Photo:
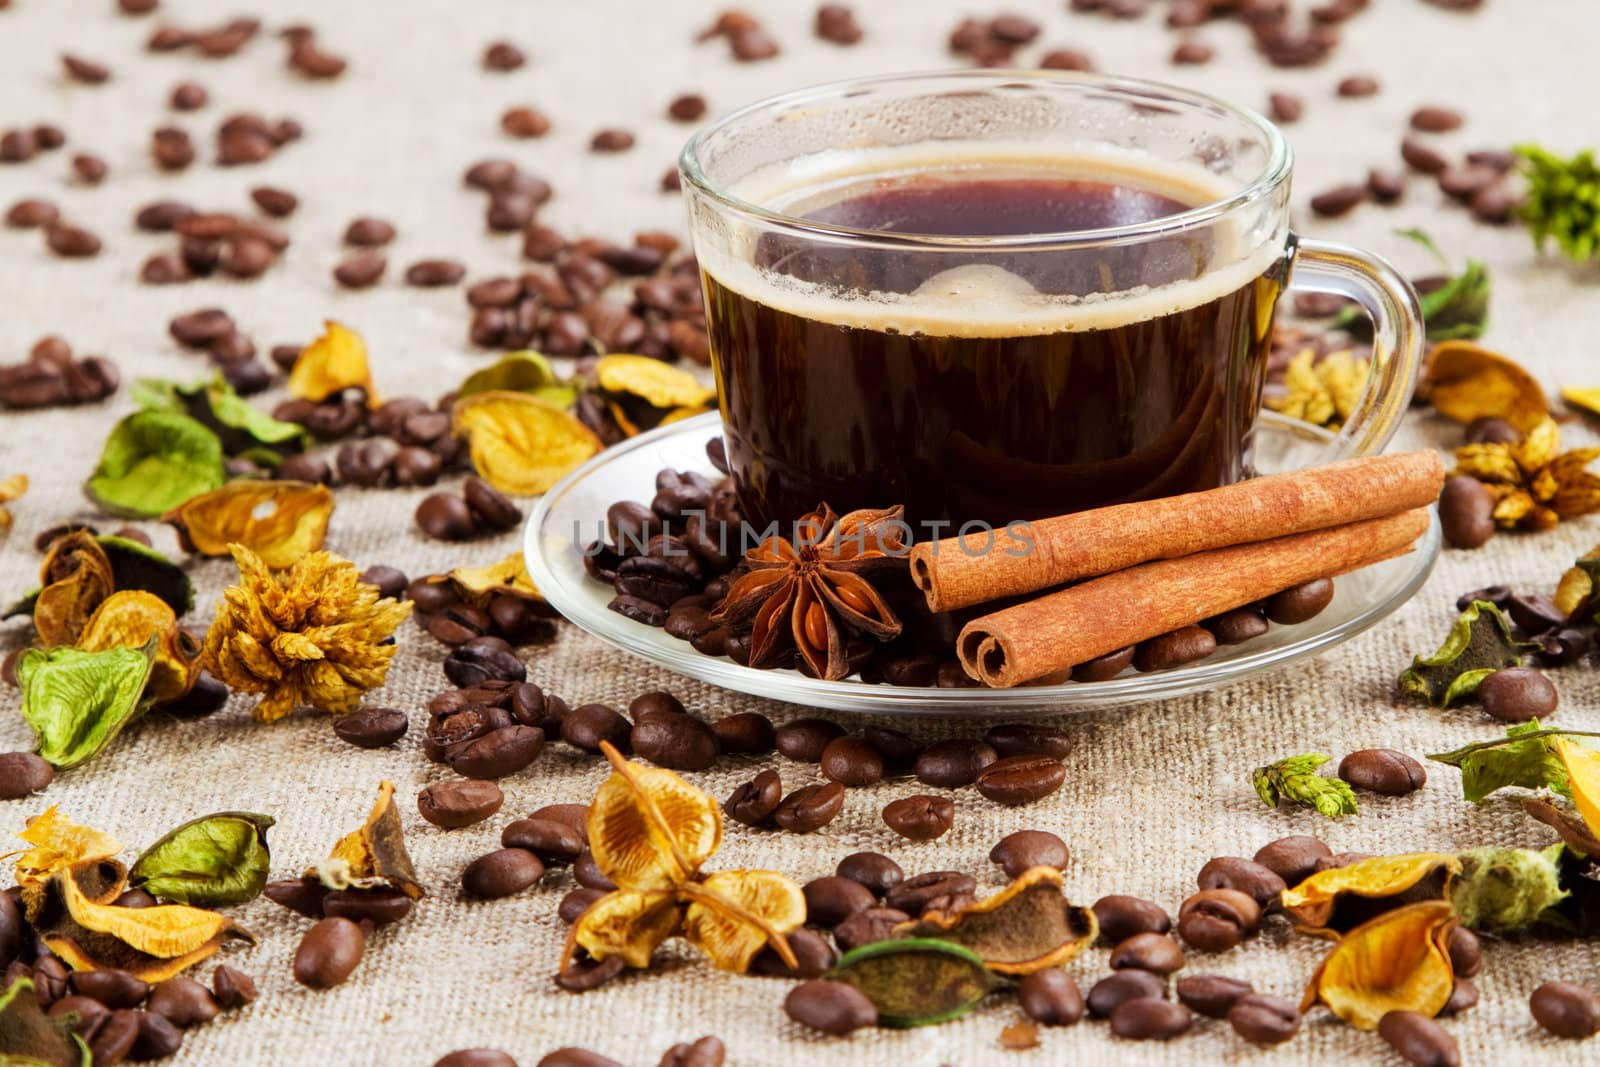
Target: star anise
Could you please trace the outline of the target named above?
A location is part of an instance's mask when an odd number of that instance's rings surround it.
[[[826,680],[837,680],[851,673],[845,640],[858,632],[884,642],[898,635],[903,625],[868,577],[906,566],[903,508],[857,510],[838,518],[825,503],[795,523],[793,540],[775,534],[745,554],[746,572],[736,579],[712,617],[737,629],[751,626],[750,667],[763,668],[781,664],[790,651],[797,651],[813,674]]]

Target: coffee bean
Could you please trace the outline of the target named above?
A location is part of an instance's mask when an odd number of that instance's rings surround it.
[[[811,880],[802,887],[807,907],[806,924],[832,929],[860,910],[873,907],[876,902],[873,892],[854,880],[836,874]]]
[[[521,138],[535,138],[542,137],[549,132],[551,125],[550,119],[543,112],[531,107],[520,106],[510,108],[503,112],[500,119],[501,130],[510,136]]]
[[[1326,870],[1348,866],[1372,858],[1371,854],[1356,852],[1343,852],[1319,859],[1313,873],[1320,873]]]
[[[942,788],[958,788],[973,784],[983,770],[996,762],[999,758],[994,748],[983,742],[967,738],[940,741],[928,746],[916,759],[914,769],[916,777],[925,784]]]
[[[1015,806],[1034,802],[1057,791],[1065,781],[1065,767],[1059,760],[1044,756],[1015,756],[1002,759],[989,765],[977,776],[976,787],[979,793],[991,801],[1010,806]]]
[[[1378,203],[1389,204],[1396,202],[1402,197],[1405,189],[1404,176],[1392,171],[1375,168],[1368,173],[1367,187],[1373,199]]]
[[[1405,796],[1421,788],[1426,780],[1426,772],[1420,763],[1406,754],[1390,749],[1363,749],[1346,755],[1339,765],[1338,776],[1353,787],[1389,796]]]
[[[1070,1025],[1078,1022],[1084,1014],[1085,1006],[1083,995],[1074,979],[1059,968],[1052,967],[1030,973],[1021,980],[1017,992],[1019,1005],[1028,1018],[1043,1025],[1051,1026]]]
[[[1365,75],[1354,75],[1342,79],[1337,86],[1337,93],[1340,97],[1351,98],[1369,97],[1378,94],[1380,86],[1376,78]]]
[[[575,881],[581,886],[609,892],[615,890],[616,886],[599,868],[594,859],[591,851],[587,847],[573,863],[572,872]]]
[[[611,956],[602,961],[592,960],[586,953],[577,957],[557,973],[556,981],[558,986],[570,992],[582,992],[597,988],[618,976],[627,966],[621,956]],[[602,1057],[594,1057],[586,1061],[566,1060],[568,1064],[589,1067],[604,1067],[612,1062]],[[540,1064],[560,1064],[562,1060],[551,1060],[564,1050],[558,1050],[541,1059]]]
[[[1434,1020],[1423,1014],[1413,1011],[1390,1011],[1382,1017],[1377,1027],[1378,1035],[1389,1044],[1401,1058],[1417,1067],[1457,1067],[1461,1062],[1459,1048],[1454,1038]]]
[[[1445,170],[1449,164],[1445,157],[1427,145],[1411,137],[1402,139],[1400,151],[1403,161],[1412,168],[1427,174],[1437,174]]]
[[[1513,667],[1499,670],[1485,678],[1478,687],[1477,694],[1485,712],[1497,719],[1509,722],[1523,722],[1536,717],[1543,719],[1553,714],[1558,707],[1558,695],[1554,686],[1544,674],[1533,668]]]
[[[175,110],[187,112],[202,109],[209,101],[209,94],[205,87],[193,81],[183,81],[174,86],[169,96],[169,104]]]
[[[1479,547],[1488,541],[1495,533],[1495,522],[1493,517],[1494,499],[1485,486],[1474,477],[1457,475],[1446,479],[1439,501],[1439,514],[1445,542],[1452,547],[1472,549]]]
[[[1453,131],[1463,125],[1463,118],[1459,112],[1449,108],[1437,106],[1427,106],[1416,109],[1411,115],[1409,121],[1412,129],[1422,132],[1436,133]]]
[[[1263,908],[1270,907],[1286,887],[1283,879],[1274,872],[1260,864],[1238,857],[1218,857],[1206,862],[1196,879],[1201,890],[1221,888],[1234,889],[1249,895]]]
[[[94,85],[102,84],[109,80],[111,75],[110,69],[103,63],[65,52],[60,58],[66,75],[71,79],[83,84]]]
[[[286,217],[294,212],[298,205],[298,198],[290,190],[269,186],[258,186],[251,189],[250,194],[251,198],[262,211],[276,218]]]
[[[625,754],[631,751],[631,725],[626,718],[607,705],[589,702],[576,708],[563,720],[561,739],[572,746],[586,751],[599,753],[602,740],[609,742]]]
[[[1479,993],[1474,983],[1470,979],[1458,977],[1455,981],[1451,994],[1445,1005],[1439,1010],[1439,1016],[1444,1017],[1456,1015],[1475,1007],[1479,999]]]
[[[1109,962],[1113,970],[1138,969],[1166,976],[1182,968],[1185,962],[1183,951],[1171,937],[1153,932],[1142,932],[1123,940],[1113,948]]]
[[[561,921],[568,925],[575,923],[589,907],[607,894],[602,890],[586,888],[578,888],[570,891],[564,895],[558,905],[557,914]]]
[[[323,918],[322,903],[329,891],[313,875],[270,882],[263,888],[263,896],[274,902],[308,918]]]
[[[7,226],[20,229],[39,228],[53,224],[59,217],[59,211],[55,205],[48,201],[40,199],[22,199],[13,203],[7,212],[5,221]]]
[[[790,932],[786,935],[790,948],[797,960],[799,966],[791,969],[770,945],[764,948],[753,958],[749,969],[751,974],[792,978],[815,978],[827,972],[837,960],[837,953],[825,937],[803,927]]]
[[[787,723],[777,728],[775,735],[775,744],[778,751],[787,758],[800,762],[818,763],[828,743],[845,734],[844,728],[833,722],[818,718],[800,718]]]
[[[1143,970],[1122,970],[1100,980],[1092,986],[1086,998],[1086,1005],[1091,1015],[1100,1018],[1111,1017],[1118,1007],[1127,1002],[1138,999],[1160,997],[1165,992],[1165,983],[1159,976]]]
[[[985,734],[983,740],[1002,758],[1018,756],[1047,756],[1058,760],[1065,759],[1072,750],[1071,739],[1059,729],[1032,723],[1007,723],[991,727]]]
[[[54,769],[49,763],[33,753],[21,752],[0,753],[0,800],[16,800],[44,791],[53,781]]]
[[[909,772],[921,751],[921,747],[913,738],[901,731],[883,727],[867,727],[861,736],[882,758],[885,774],[898,776]]]
[[[462,877],[463,890],[470,896],[482,899],[497,899],[518,893],[534,885],[544,875],[544,866],[534,854],[519,848],[503,848],[476,859],[465,868]]]
[[[345,258],[334,268],[333,275],[336,281],[345,288],[357,289],[371,287],[381,278],[387,267],[387,260],[381,253],[368,251],[355,253]]]
[[[1506,419],[1494,416],[1485,416],[1474,419],[1468,424],[1463,435],[1464,442],[1468,444],[1494,443],[1498,444],[1513,445],[1520,443],[1523,435]]]
[[[1171,62],[1176,65],[1202,65],[1208,63],[1214,58],[1215,52],[1211,46],[1198,40],[1184,40],[1177,45],[1171,54]]]
[[[120,1064],[132,1051],[140,1031],[140,1013],[129,1010],[117,1010],[110,1013],[96,1029],[88,1042],[93,1064]]]
[[[1351,183],[1333,187],[1311,198],[1310,207],[1315,214],[1325,217],[1334,217],[1346,214],[1366,199],[1369,192],[1365,185]]]
[[[408,718],[404,712],[391,708],[362,708],[338,718],[334,723],[334,732],[343,740],[359,748],[374,749],[391,745],[406,733],[409,723]]]
[[[853,913],[833,928],[833,936],[842,951],[848,952],[863,945],[894,938],[896,928],[911,920],[911,916],[897,909],[884,907],[867,907]]]
[[[884,895],[904,880],[904,873],[900,866],[890,858],[877,852],[864,851],[850,854],[843,858],[836,867],[836,874],[842,877],[849,878],[865,886],[878,896]]]
[[[883,822],[896,833],[912,841],[935,840],[951,828],[955,813],[955,805],[949,798],[929,795],[917,795],[896,800],[886,805],[882,813]]]
[[[85,228],[57,222],[45,228],[46,242],[51,251],[64,258],[85,258],[97,255],[101,249],[101,243],[98,237]]]
[[[444,829],[457,829],[475,824],[488,818],[500,810],[504,799],[501,789],[492,781],[466,780],[434,782],[424,787],[418,794],[417,803],[419,811],[426,820]]]
[[[343,239],[346,244],[358,247],[370,248],[383,246],[393,241],[396,235],[396,228],[388,221],[378,218],[365,216],[356,218],[349,224],[344,232]]]
[[[1464,203],[1470,203],[1477,194],[1499,182],[1501,176],[1496,172],[1487,168],[1464,166],[1449,168],[1439,174],[1437,180],[1439,187],[1446,195]]]
[[[1279,592],[1267,598],[1263,603],[1267,617],[1273,622],[1283,625],[1293,625],[1307,621],[1319,614],[1331,603],[1335,590],[1333,580],[1322,577]]]
[[[635,140],[633,134],[626,130],[615,128],[607,128],[596,132],[591,139],[590,146],[592,151],[610,153],[624,151],[633,147]]]
[[[322,912],[325,917],[343,917],[359,923],[369,923],[375,926],[389,925],[404,918],[412,911],[413,901],[405,893],[396,889],[375,888],[371,889],[353,889],[329,892],[322,900]]]
[[[558,822],[568,826],[583,840],[587,840],[587,822],[589,811],[589,805],[576,803],[558,803],[543,806],[530,813],[529,819]]]
[[[1568,615],[1556,607],[1552,599],[1542,595],[1513,594],[1506,601],[1504,608],[1514,624],[1527,633],[1538,634],[1565,624]]]
[[[652,717],[671,715],[683,715],[688,712],[681,700],[673,694],[664,690],[655,690],[641,694],[629,702],[628,713],[636,723]]]
[[[1216,650],[1217,640],[1211,632],[1197,625],[1192,625],[1143,641],[1137,647],[1131,663],[1137,671],[1146,672],[1170,669],[1208,656]]]
[[[1276,840],[1261,848],[1253,857],[1253,861],[1271,870],[1282,878],[1287,886],[1294,886],[1314,873],[1317,861],[1332,854],[1326,844],[1316,837],[1305,835],[1292,835]]]
[[[415,514],[415,521],[425,535],[436,540],[459,541],[470,539],[478,534],[478,527],[464,499],[448,493],[439,492],[428,495],[418,504]]]
[[[1261,1045],[1277,1045],[1289,1040],[1300,1030],[1302,1015],[1294,1002],[1278,996],[1250,993],[1237,1000],[1227,1015],[1228,1021],[1238,1035],[1250,1042]]]
[[[1544,665],[1554,667],[1567,666],[1578,662],[1592,650],[1593,641],[1587,632],[1576,628],[1564,627],[1539,636],[1535,639],[1538,645],[1537,654]]]
[[[526,677],[526,667],[501,638],[486,635],[466,642],[453,650],[443,665],[444,673],[454,685],[464,689],[489,683],[522,683]]]
[[[1220,975],[1196,975],[1179,979],[1174,988],[1179,1001],[1196,1013],[1211,1018],[1225,1018],[1231,1009],[1240,999],[1253,993],[1253,987],[1249,982]]]
[[[176,1054],[182,1046],[183,1040],[182,1031],[162,1015],[151,1012],[140,1011],[132,1013],[137,1017],[138,1033],[126,1057],[132,1061],[142,1061],[164,1059]]]
[[[1192,1013],[1181,1004],[1160,999],[1156,996],[1144,996],[1128,1000],[1118,1005],[1110,1015],[1111,1031],[1118,1036],[1133,1040],[1169,1040],[1186,1032],[1193,1023]]]
[[[843,982],[814,979],[803,982],[790,991],[784,1002],[784,1011],[796,1022],[834,1036],[841,1036],[877,1023],[878,1014],[873,1002],[853,986]]]
[[[779,47],[761,26],[742,26],[727,34],[731,53],[736,60],[742,62],[753,62],[772,58],[779,54]]]
[[[1500,225],[1511,221],[1521,210],[1523,201],[1519,195],[1499,185],[1489,185],[1478,190],[1471,198],[1470,209],[1474,218],[1483,223],[1491,225]]]
[[[1219,645],[1230,645],[1242,643],[1266,633],[1269,627],[1267,620],[1261,612],[1253,608],[1240,608],[1203,621],[1201,625],[1210,631]]]
[[[506,41],[496,41],[487,46],[483,56],[483,65],[486,70],[498,72],[506,72],[518,69],[526,63],[526,55],[518,46]]]
[[[1481,968],[1481,944],[1476,934],[1464,926],[1456,926],[1452,932],[1448,948],[1453,974],[1458,978],[1469,978],[1475,976]]]
[[[906,879],[891,889],[885,896],[885,905],[919,917],[930,904],[944,898],[969,896],[976,891],[976,879],[970,874],[954,871],[934,871],[923,873]]]
[[[465,267],[457,261],[450,259],[434,258],[417,261],[408,267],[404,276],[406,283],[418,287],[440,287],[458,284],[465,275]]]
[[[1536,1022],[1547,1031],[1559,1037],[1570,1039],[1584,1039],[1600,1033],[1600,995],[1577,983],[1565,981],[1547,981],[1534,990],[1529,999],[1530,1010]]]
[[[1187,944],[1207,953],[1229,951],[1256,930],[1262,909],[1251,896],[1236,890],[1219,888],[1200,891],[1186,899],[1179,912],[1178,933]]]
[[[482,528],[494,531],[512,530],[523,521],[523,512],[508,498],[479,477],[470,475],[464,480],[462,490],[465,501],[474,518]]]
[[[714,765],[718,755],[717,738],[708,725],[686,714],[670,715],[653,715],[634,723],[630,736],[630,743],[635,754],[659,766],[674,770],[703,771]]]
[[[211,993],[205,986],[192,978],[177,976],[157,984],[151,992],[146,1007],[148,1011],[161,1015],[180,1029],[185,1029],[200,1023],[207,1022],[219,1015],[221,1010]]]
[[[836,738],[828,743],[820,756],[820,768],[824,776],[847,787],[862,787],[872,785],[882,781],[885,771],[883,759],[876,749],[861,738],[844,736]]]
[[[474,1048],[454,1051],[437,1060],[432,1067],[518,1067],[515,1059],[507,1053],[499,1049],[483,1048]]]
[[[724,813],[737,821],[753,827],[766,826],[782,799],[782,788],[780,779],[777,771],[769,769],[761,772],[753,779],[737,787],[723,805]]]
[[[1137,646],[1128,646],[1077,665],[1073,668],[1071,676],[1074,681],[1085,682],[1096,682],[1109,680],[1118,676],[1133,662],[1137,650]]]
[[[517,724],[495,729],[469,742],[458,752],[452,755],[449,762],[452,769],[464,777],[478,779],[496,779],[513,774],[529,766],[539,756],[545,737],[542,730]]]
[[[14,163],[27,161],[36,155],[41,148],[33,131],[13,129],[0,136],[0,162]]]
[[[999,864],[1008,878],[1015,879],[1031,867],[1044,866],[1063,871],[1070,855],[1067,846],[1060,837],[1050,832],[1038,830],[1019,830],[1003,838],[993,847],[988,856],[991,862]]]
[[[781,801],[771,816],[780,828],[795,833],[807,833],[816,831],[831,822],[843,808],[845,788],[837,783],[830,783],[807,786],[793,791]]]
[[[365,949],[366,936],[361,926],[345,917],[322,918],[303,937],[296,951],[292,970],[297,982],[314,989],[328,989],[343,983],[359,964]]]
[[[534,854],[548,865],[565,865],[574,863],[586,847],[585,834],[568,823],[548,818],[530,817],[513,821],[502,830],[501,843],[506,848],[521,848]]]
[[[88,153],[78,153],[73,156],[71,164],[75,177],[84,184],[97,185],[102,182],[109,172],[109,166],[101,157]]]
[[[1284,124],[1295,122],[1303,116],[1304,110],[1304,103],[1302,98],[1294,94],[1283,92],[1273,92],[1269,98],[1269,110],[1274,121]]]
[[[77,1017],[72,1028],[80,1036],[92,1033],[108,1014],[110,1010],[98,1002],[85,996],[70,994],[63,996],[50,1005],[46,1015],[55,1018],[71,1013]]]
[[[1150,901],[1127,895],[1107,895],[1096,901],[1092,908],[1097,918],[1102,944],[1113,945],[1142,932],[1167,933],[1171,928],[1173,922],[1164,909]]]
[[[139,1006],[150,993],[151,985],[129,973],[119,970],[74,972],[68,979],[69,985],[73,992],[93,999],[112,1009],[127,1009]]]

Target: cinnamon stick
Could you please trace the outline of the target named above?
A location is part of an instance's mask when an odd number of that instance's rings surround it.
[[[993,687],[1010,687],[1045,676],[1159,635],[1248,604],[1307,581],[1346,573],[1407,551],[1429,526],[1430,509],[1421,507],[1395,514],[1268,540],[1215,549],[1183,558],[1148,562],[1095,578],[976,619],[962,629],[957,648],[966,673]]]
[[[1423,450],[1393,455],[1366,457],[1255,479],[1212,490],[1108,507],[915,545],[910,556],[911,573],[936,613],[1043,590],[1084,578],[1115,572],[1150,560],[1176,558],[1233,545],[1266,540],[1373,518],[1435,502],[1443,485],[1444,468],[1436,451]]]

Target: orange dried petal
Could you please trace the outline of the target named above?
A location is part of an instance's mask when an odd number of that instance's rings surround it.
[[[454,432],[468,436],[471,456],[478,474],[500,491],[514,495],[535,495],[544,492],[603,447],[597,436],[563,408],[524,392],[488,391],[458,401],[453,408]]]
[[[1336,1015],[1361,1030],[1373,1030],[1386,1013],[1402,1010],[1418,1012],[1431,1017],[1444,1007],[1454,987],[1454,975],[1448,951],[1449,938],[1459,919],[1448,901],[1422,901],[1391,910],[1357,927],[1332,947],[1309,984],[1302,1001],[1303,1012],[1320,1000]]]
[[[1431,403],[1437,411],[1458,422],[1467,423],[1482,417],[1504,417],[1523,433],[1533,429],[1548,413],[1548,404],[1539,383],[1522,367],[1505,356],[1468,341],[1449,340],[1435,346],[1427,368],[1427,386]]]
[[[220,557],[230,555],[230,545],[239,544],[255,552],[270,569],[287,569],[304,556],[321,549],[335,504],[333,494],[326,486],[298,481],[254,480],[234,482],[191,498],[161,518],[176,528],[186,549],[208,556]]]
[[[319,402],[347,388],[358,387],[365,391],[368,407],[378,407],[379,399],[374,387],[365,343],[358,333],[333,320],[326,320],[324,333],[301,352],[290,373],[287,384],[289,392],[296,397]]]

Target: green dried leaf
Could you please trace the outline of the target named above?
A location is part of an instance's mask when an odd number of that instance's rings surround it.
[[[0,1067],[90,1067],[91,1059],[89,1049],[71,1029],[77,1015],[47,1016],[40,1005],[32,978],[19,978],[0,991]]]
[[[1537,145],[1525,144],[1515,149],[1522,162],[1521,170],[1528,184],[1522,215],[1530,226],[1535,245],[1542,250],[1547,241],[1553,238],[1557,246],[1567,257],[1580,264],[1590,262],[1600,248],[1600,168],[1593,150],[1585,150],[1567,160]]]
[[[1316,775],[1315,770],[1330,760],[1328,755],[1313,753],[1288,757],[1255,770],[1251,780],[1258,795],[1267,806],[1276,809],[1284,800],[1312,807],[1330,819],[1359,812],[1353,789],[1343,780]]]
[[[209,381],[203,381],[177,390],[188,415],[216,433],[227,455],[242,455],[264,449],[277,457],[304,451],[309,438],[306,430],[298,424],[279,420],[253,406],[239,395],[219,374]]]
[[[17,665],[17,682],[23,694],[22,714],[40,737],[39,755],[58,769],[68,769],[93,757],[145,709],[141,699],[153,662],[158,640],[154,639],[142,648],[118,647],[99,652],[85,652],[74,648],[32,649],[23,654]]]
[[[140,411],[127,416],[114,427],[106,441],[98,467],[85,486],[86,495],[99,506],[115,514],[145,518],[160,516],[196,494],[221,486],[226,480],[221,443],[211,430],[186,415],[162,411]]]
[[[1487,327],[1491,282],[1486,264],[1469,258],[1460,274],[1449,274],[1445,284],[1419,297],[1419,305],[1424,317],[1427,340],[1435,342],[1454,339],[1471,340],[1480,337]],[[1331,324],[1333,328],[1342,330],[1358,340],[1371,341],[1371,322],[1361,309],[1352,307],[1344,310]],[[1400,235],[1420,243],[1430,251],[1448,272],[1449,262],[1431,238],[1421,229],[1398,230]]]
[[[1549,788],[1552,792],[1570,799],[1571,792],[1565,768],[1550,742],[1557,737],[1600,737],[1600,732],[1576,731],[1543,728],[1537,718],[1508,728],[1504,738],[1470,744],[1449,752],[1428,755],[1426,759],[1460,768],[1462,776],[1463,799],[1477,804],[1500,788],[1517,787],[1532,789]]]
[[[1463,868],[1450,887],[1448,896],[1465,925],[1474,930],[1486,932],[1508,932],[1526,929],[1545,920],[1548,913],[1570,895],[1561,885],[1560,861],[1565,846],[1559,843],[1542,850],[1506,848],[1477,848],[1457,853]]]
[[[271,859],[265,832],[276,821],[268,815],[230,811],[199,817],[172,830],[142,853],[128,874],[131,884],[163,899],[199,907],[213,907],[247,902],[259,895],[268,878]]]
[[[495,363],[468,376],[458,387],[457,396],[462,397],[481,392],[494,391],[510,391],[531,393],[564,408],[570,406],[576,400],[577,390],[573,385],[562,381],[546,357],[534,351],[524,351],[508,354]]]
[[[857,947],[844,955],[824,977],[853,985],[878,1007],[880,1026],[904,1028],[940,1023],[965,1015],[1002,983],[971,950],[950,942],[927,937],[881,941]]]
[[[1484,678],[1502,668],[1520,665],[1523,653],[1534,646],[1515,640],[1509,621],[1497,606],[1485,601],[1475,601],[1459,615],[1443,645],[1432,656],[1415,658],[1411,666],[1399,678],[1399,688],[1402,695],[1424,701],[1438,708],[1445,708],[1474,694]]]
[[[112,535],[101,535],[96,538],[111,563],[116,590],[142,590],[150,592],[164,601],[181,617],[193,608],[193,585],[188,575],[165,555],[139,542]]]

